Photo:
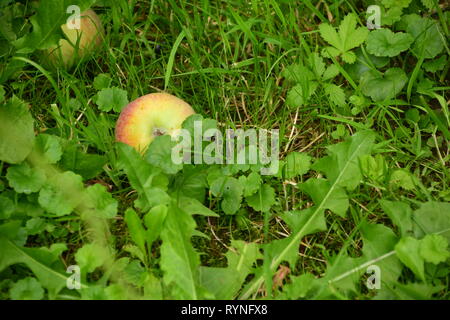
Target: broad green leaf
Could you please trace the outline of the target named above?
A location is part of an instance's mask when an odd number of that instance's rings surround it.
[[[145,237],[148,244],[148,248],[150,249],[153,242],[158,239],[162,230],[167,214],[168,210],[167,206],[163,205],[159,205],[152,208],[144,217],[144,223],[146,228],[147,228]]]
[[[187,213],[191,214],[192,215],[198,215],[214,217],[218,217],[220,216],[213,211],[206,207],[200,202],[197,199],[183,196],[181,196],[178,200],[178,204],[180,209]]]
[[[324,90],[326,94],[329,98],[332,103],[338,106],[342,107],[346,105],[346,102],[344,90],[340,87],[334,84],[327,83],[325,84],[324,85]]]
[[[244,176],[244,175],[239,177],[239,183],[243,185],[244,187],[244,197],[248,197],[252,195],[258,191],[262,182],[261,177],[258,173],[254,172],[251,172],[248,176]]]
[[[337,186],[345,187],[349,190],[353,190],[360,183],[362,176],[360,168],[359,159],[362,155],[370,154],[375,140],[375,134],[371,131],[360,131],[343,142],[333,145],[327,147],[327,152],[329,155],[321,159],[314,164],[312,168],[325,173],[329,181]]]
[[[80,267],[83,272],[90,273],[94,271],[105,263],[107,254],[101,246],[94,243],[83,244],[83,247],[79,248],[75,254],[75,259],[77,263]]]
[[[410,237],[403,237],[397,244],[395,247],[395,251],[397,256],[403,264],[413,271],[415,275],[419,277],[423,281],[425,281],[424,266],[424,260],[420,254],[420,240]]]
[[[444,69],[447,64],[447,59],[446,55],[442,55],[441,57],[434,60],[429,60],[423,63],[422,66],[427,72],[431,72],[433,73]]]
[[[119,167],[125,171],[132,187],[137,191],[139,196],[135,205],[143,211],[147,211],[152,207],[159,204],[168,204],[170,200],[169,195],[162,189],[158,186],[154,186],[156,178],[160,175],[160,170],[154,167],[142,159],[141,155],[134,149],[132,147],[122,143],[118,143],[119,163]]]
[[[0,104],[0,161],[3,161],[14,164],[22,162],[29,154],[32,150],[34,142],[34,135],[33,120],[26,104],[16,97],[13,97],[5,103]]]
[[[137,214],[132,208],[128,208],[125,212],[124,220],[127,225],[130,235],[130,236],[133,241],[139,248],[146,255],[146,245],[145,247],[146,239],[146,231],[139,216]]]
[[[27,232],[29,235],[33,235],[38,234],[44,231],[46,226],[46,222],[44,219],[40,218],[32,218],[26,222],[26,228]]]
[[[48,178],[47,184],[43,186],[39,193],[39,197],[38,200],[40,205],[47,211],[58,216],[69,215],[78,205],[82,200],[82,195],[84,195],[84,190],[81,176],[76,175],[72,172],[68,171],[63,173],[57,173],[53,176]]]
[[[381,271],[381,290],[388,290],[392,285],[396,283],[401,273],[402,269],[401,263],[393,253],[394,248],[399,239],[390,228],[380,224],[371,224],[366,222],[361,225],[361,232],[363,241],[362,256],[362,262],[369,266],[368,261],[379,267]],[[367,268],[363,270],[365,272]]]
[[[95,89],[100,91],[100,90],[104,89],[109,88],[110,85],[112,81],[110,74],[106,73],[99,73],[94,79],[93,85]]]
[[[157,136],[152,142],[149,146],[145,154],[145,160],[152,165],[156,167],[161,169],[164,173],[169,174],[175,174],[183,168],[183,163],[175,164],[172,160],[172,146],[176,145],[171,139],[170,135],[165,135],[161,136]]]
[[[51,135],[45,134],[41,134],[36,137],[35,142],[34,151],[40,154],[48,163],[53,164],[57,163],[61,159],[62,153],[62,149],[60,141],[58,137]]]
[[[81,11],[88,9],[95,1],[93,0],[42,0],[36,10],[36,14],[31,17],[30,20],[34,30],[23,37],[14,42],[14,44],[19,50],[20,53],[30,53],[37,49],[46,49],[56,44],[62,36],[61,25],[63,25],[70,16],[66,11],[70,5],[76,5],[80,7]]]
[[[413,54],[418,58],[432,59],[442,52],[444,48],[444,36],[440,31],[438,23],[432,19],[421,17],[416,14],[411,14],[403,17],[402,20],[406,27],[406,32],[410,34],[414,39],[412,50]]]
[[[28,194],[33,193],[39,191],[46,181],[46,177],[44,171],[36,167],[32,168],[26,163],[22,163],[22,164],[9,167],[7,171],[6,177],[8,181],[10,186],[18,193],[23,193]]]
[[[0,251],[0,272],[9,266],[21,263],[25,264],[34,274],[42,286],[48,290],[49,298],[53,299],[60,290],[66,286],[67,277],[64,273],[63,265],[59,259],[59,257],[47,249],[43,248],[29,248],[19,247],[11,241],[5,238],[0,235],[0,247],[2,248]]]
[[[98,94],[95,102],[101,111],[108,112],[112,110],[118,113],[122,111],[122,110],[129,102],[127,96],[127,92],[117,87],[113,87],[111,88],[106,88],[101,90]]]
[[[380,204],[384,212],[386,213],[396,227],[397,226],[400,230],[401,236],[411,235],[413,231],[412,212],[411,208],[407,203],[398,201],[390,201],[382,199],[380,200]]]
[[[382,101],[392,99],[396,97],[400,93],[407,82],[408,78],[403,70],[399,68],[389,68],[383,75],[378,72],[370,70],[364,73],[361,77],[360,82],[360,86],[362,91],[364,95],[369,96],[375,101]]]
[[[372,55],[368,53],[364,54],[361,48],[355,49],[356,58],[356,62],[352,64],[345,64],[344,67],[345,71],[356,81],[359,81],[362,75],[367,71],[372,69],[372,65],[377,68],[381,68],[385,66],[389,63],[389,58],[385,57],[379,57]]]
[[[385,29],[380,29],[374,30],[370,32],[367,41],[367,51],[372,54],[376,56],[380,56],[393,57],[408,49],[414,40],[414,38],[408,34],[400,32],[394,33],[391,30],[383,28]]]
[[[118,205],[117,201],[113,198],[111,193],[108,192],[105,186],[98,184],[94,184],[86,189],[86,194],[89,200],[88,204],[89,214],[93,214],[98,217],[105,219],[112,219],[117,215]]]
[[[395,289],[395,296],[392,298],[403,300],[431,300],[433,295],[438,292],[445,289],[445,286],[439,285],[429,284],[423,283],[414,282],[405,284],[398,283]]]
[[[106,158],[107,157],[95,154],[90,154],[81,150],[78,145],[74,144],[66,148],[65,149],[59,164],[63,169],[74,172],[80,175],[85,179],[91,179],[97,176],[103,171],[103,167],[106,163]]]
[[[420,254],[425,261],[435,264],[440,264],[438,263],[445,262],[450,256],[450,252],[447,248],[448,244],[447,240],[443,236],[435,234],[429,234],[419,241],[421,241],[420,246]]]
[[[161,234],[162,241],[160,266],[162,271],[164,272],[163,279],[167,286],[172,286],[172,299],[200,299],[203,295],[199,283],[199,268],[200,262],[199,255],[192,246],[190,239],[195,230],[196,224],[191,215],[185,213],[172,205],[169,208]]]
[[[39,300],[43,299],[44,295],[44,290],[41,285],[36,279],[31,277],[27,277],[20,280],[13,284],[13,285],[10,289],[9,293],[12,300]]]
[[[215,299],[226,300],[233,299],[241,287],[247,277],[252,271],[252,267],[256,260],[262,258],[262,256],[259,252],[258,247],[255,243],[247,243],[237,240],[232,240],[231,243],[232,247],[226,254],[228,264],[227,268],[208,267],[200,267],[200,276],[202,285],[210,292],[214,295]]]
[[[305,105],[309,99],[316,89],[317,87],[317,82],[310,82],[308,83],[308,87],[306,90],[302,84],[299,84],[290,89],[287,95],[286,102],[290,107],[295,108]]]
[[[236,178],[223,176],[218,179],[214,180],[210,188],[212,193],[214,196],[222,198],[221,205],[222,210],[227,214],[231,215],[236,213],[240,207],[244,188],[243,187]]]
[[[262,212],[268,212],[272,206],[276,203],[275,196],[275,190],[271,186],[267,184],[260,185],[260,187],[258,192],[249,197],[246,197],[246,200],[249,206],[253,208],[254,210]]]
[[[297,300],[301,298],[306,298],[311,291],[313,290],[317,283],[315,278],[311,273],[307,273],[299,276],[290,276],[291,283],[287,285],[283,286],[283,293],[286,295],[282,296],[292,300]]]
[[[407,171],[403,169],[398,169],[393,172],[392,173],[389,179],[389,183],[392,187],[396,188],[400,188],[400,187],[406,190],[414,190],[415,188],[415,184],[413,179],[410,173]]]
[[[335,187],[330,194],[331,184],[328,180],[324,179],[309,179],[308,181],[299,185],[300,190],[306,193],[312,198],[315,203],[322,203],[322,207],[325,209],[328,209],[342,217],[345,217],[347,210],[349,206],[349,202],[347,194],[344,189],[340,187]]]
[[[305,175],[309,170],[311,166],[311,157],[305,153],[296,152],[292,152],[287,155],[285,160],[285,164],[283,169],[284,177],[287,179],[291,179],[297,176]]]
[[[428,234],[436,233],[441,235],[447,238],[447,239],[450,244],[450,203],[440,202],[428,202],[421,204],[420,208],[413,212],[414,230],[414,234],[417,238],[421,238]]]
[[[292,64],[294,65],[287,66],[282,72],[282,76],[287,80],[293,83],[302,83],[311,81],[316,79],[316,77],[306,66],[298,64]],[[315,66],[320,68],[322,68],[319,66]],[[322,70],[318,70],[319,73]]]
[[[16,207],[13,201],[9,198],[2,194],[0,194],[0,219],[8,219],[11,215],[11,214],[15,212],[16,208]]]

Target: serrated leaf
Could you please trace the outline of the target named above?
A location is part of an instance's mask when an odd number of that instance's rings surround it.
[[[295,86],[289,90],[287,95],[286,102],[290,107],[295,108],[302,106],[307,103],[307,102],[311,96],[315,91],[317,87],[317,82],[308,82],[308,86],[306,90],[303,85],[299,84]]]
[[[393,57],[408,49],[414,40],[414,38],[408,34],[400,32],[394,33],[391,30],[383,28],[385,29],[380,29],[371,31],[367,39],[367,51],[372,54],[376,56],[387,57]]]
[[[92,243],[84,244],[83,247],[79,248],[75,254],[75,259],[77,263],[80,267],[83,272],[90,273],[94,271],[105,263],[107,254],[102,246]]]
[[[9,293],[12,300],[41,300],[44,296],[44,290],[39,282],[34,278],[30,277],[26,277],[18,281],[11,286]]]
[[[53,164],[57,163],[61,159],[62,153],[62,149],[60,141],[58,137],[51,135],[45,134],[41,134],[36,137],[35,142],[34,151],[44,158],[48,163]]]
[[[99,90],[105,89],[109,87],[112,81],[110,74],[106,73],[100,73],[102,74],[98,74],[94,79],[93,85],[95,89],[101,91]]]
[[[438,23],[431,19],[421,17],[415,14],[403,16],[402,20],[406,25],[406,30],[414,39],[414,43],[412,49],[413,54],[418,58],[432,59],[442,52],[444,48],[443,36],[441,36]]]
[[[111,88],[107,88],[103,89],[97,94],[97,98],[95,102],[101,111],[108,112],[112,110],[119,113],[129,103],[126,91],[121,89],[117,87],[113,87]]]
[[[286,179],[290,179],[298,176],[306,174],[309,170],[311,166],[311,157],[304,153],[296,152],[292,152],[288,154],[285,160],[285,164],[283,168],[283,174]]]
[[[431,72],[433,73],[444,69],[447,64],[447,57],[444,55],[439,58],[434,60],[430,60],[423,63],[422,66],[426,71]]]
[[[355,188],[357,184],[355,181],[359,182],[360,171],[358,163],[358,158],[362,155],[370,153],[374,140],[374,134],[370,131],[363,131],[356,134],[345,142],[336,146],[330,148],[331,155],[328,161],[322,163],[322,169],[329,173],[330,184],[327,193],[321,196],[321,200],[312,207],[305,210],[301,211],[302,215],[294,227],[295,231],[288,237],[280,240],[276,240],[265,246],[270,258],[270,270],[274,273],[282,261],[288,261],[292,268],[298,256],[298,250],[301,239],[306,235],[320,230],[325,227],[324,213],[326,204],[329,203],[331,195],[336,192],[336,189],[345,186],[348,188]],[[252,281],[244,290],[241,295],[243,299],[247,298],[260,287],[264,281],[264,277],[262,274],[255,277]],[[324,168],[325,164],[330,168]],[[357,175],[356,179],[353,177]]]
[[[4,161],[9,163],[16,164],[22,162],[32,150],[34,142],[34,135],[33,120],[27,105],[16,97],[13,97],[5,103],[0,105],[0,161]]]
[[[117,215],[118,205],[117,201],[112,197],[112,194],[107,191],[106,187],[100,184],[94,184],[85,190],[87,197],[89,206],[88,210],[93,211],[86,214],[92,214],[98,217],[105,219],[112,219]]]
[[[338,106],[342,107],[346,105],[345,95],[344,90],[340,87],[334,84],[327,83],[325,84],[324,85],[324,89],[326,94],[330,99],[330,101]]]
[[[231,243],[232,247],[226,254],[228,262],[228,266],[225,268],[207,267],[200,267],[200,276],[202,285],[210,292],[214,295],[215,299],[233,299],[241,287],[247,277],[252,271],[252,266],[257,259],[263,258],[259,252],[257,244],[253,243],[247,243],[237,240],[232,240]]]
[[[338,75],[340,71],[339,70],[338,68],[334,63],[327,68],[323,74],[322,79],[324,81],[332,79]]]
[[[249,197],[246,197],[246,200],[249,206],[253,208],[254,210],[262,212],[266,212],[270,210],[270,209],[275,203],[275,190],[270,186],[266,184],[262,184],[264,185],[261,185],[259,191],[253,195]]]
[[[390,201],[382,199],[380,200],[380,204],[384,212],[388,215],[391,220],[400,230],[400,234],[403,236],[411,235],[413,230],[412,211],[408,204],[404,202],[396,201]]]
[[[163,279],[166,285],[172,287],[172,298],[177,299],[198,299],[202,297],[201,288],[199,284],[199,268],[200,262],[199,255],[192,246],[190,239],[195,229],[196,224],[191,215],[185,213],[174,206],[170,206],[161,233],[162,238],[160,268],[164,272]]]
[[[443,236],[435,234],[427,234],[424,238],[420,240],[420,254],[422,258],[426,261],[434,264],[438,264],[447,260],[450,256],[450,252],[447,248],[448,244],[447,240]]]
[[[58,173],[53,176],[48,178],[48,182],[40,191],[38,200],[40,205],[47,211],[58,216],[69,215],[77,206],[81,202],[82,198],[80,195],[82,195],[84,191],[82,180],[82,178],[72,172],[68,171],[63,173]]]
[[[366,40],[368,33],[368,29],[363,27],[356,27],[357,21],[355,14],[351,13],[344,17],[339,27],[338,33],[333,27],[326,23],[319,24],[319,31],[322,38],[335,48],[326,48],[324,49],[327,54],[333,56],[342,55],[343,60],[349,63],[353,63],[355,60],[355,55],[350,50],[361,45]]]
[[[42,286],[48,290],[49,298],[54,299],[57,293],[66,286],[67,277],[64,273],[62,264],[59,259],[59,257],[50,251],[42,248],[29,248],[19,247],[11,241],[1,236],[0,237],[0,246],[3,250],[0,250],[0,272],[9,266],[21,263],[25,264],[34,274]]]
[[[414,190],[415,188],[415,184],[410,173],[407,171],[403,169],[398,169],[393,172],[392,173],[389,179],[389,183],[392,187],[396,188],[400,188],[400,187],[406,190]]]
[[[22,163],[22,164],[9,167],[7,171],[6,177],[8,181],[10,186],[18,193],[23,193],[28,194],[38,192],[42,187],[46,181],[46,177],[44,171],[38,168],[32,168],[26,163]]]

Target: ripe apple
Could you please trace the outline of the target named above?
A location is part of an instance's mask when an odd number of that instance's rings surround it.
[[[44,63],[51,67],[57,68],[62,67],[69,69],[78,61],[88,57],[96,48],[100,47],[104,33],[104,29],[98,16],[93,10],[89,9],[81,13],[79,29],[70,29],[67,24],[63,24],[61,27],[66,39],[60,39],[59,43],[44,51]]]
[[[176,135],[178,130],[180,129],[184,120],[195,112],[189,104],[174,96],[166,93],[153,93],[141,97],[128,104],[122,111],[118,119],[116,126],[116,140],[127,144],[133,147],[140,152],[144,152],[155,137],[163,134]]]

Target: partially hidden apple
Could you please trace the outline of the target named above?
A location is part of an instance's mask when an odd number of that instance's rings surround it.
[[[156,136],[166,134],[174,136],[181,127],[184,120],[191,115],[195,113],[191,106],[184,101],[170,94],[164,93],[153,93],[141,97],[128,104],[122,111],[118,119],[116,126],[116,141],[122,142],[133,147],[139,152],[143,153]]]
[[[64,68],[69,69],[77,62],[84,59],[90,55],[99,47],[100,47],[105,33],[100,19],[96,13],[90,9],[81,13],[79,29],[71,29],[66,23],[61,26],[65,39],[60,39],[59,43],[45,50],[43,57],[45,64],[50,67],[57,68]]]

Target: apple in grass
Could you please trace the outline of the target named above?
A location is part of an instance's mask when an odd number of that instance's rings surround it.
[[[105,33],[100,19],[96,13],[90,9],[80,13],[79,28],[71,29],[67,23],[60,26],[66,39],[61,39],[57,44],[45,50],[43,57],[44,63],[48,66],[56,68],[64,68],[69,69],[77,62],[84,59],[89,56],[99,47],[100,47]]]
[[[176,135],[182,124],[186,118],[195,113],[191,106],[184,101],[170,94],[164,93],[153,93],[141,97],[128,104],[122,111],[118,119],[116,126],[116,141],[122,142],[131,146],[141,153],[145,152],[147,148],[156,136],[167,134],[172,136]]]

